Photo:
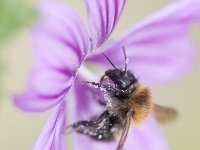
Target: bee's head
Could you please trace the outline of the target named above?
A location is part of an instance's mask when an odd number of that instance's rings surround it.
[[[110,69],[105,72],[105,74],[104,78],[107,78],[107,80],[109,84],[106,85],[107,89],[112,89],[112,95],[123,101],[124,101],[129,98],[130,94],[135,90],[136,86],[137,80],[134,75],[134,74],[127,70],[128,60],[126,54],[124,46],[123,49],[125,61],[125,67],[124,69],[120,69],[116,67],[108,57],[104,54],[103,54],[110,63],[114,68],[115,69]]]
[[[112,88],[111,89],[111,94],[113,97],[117,97],[120,101],[124,102],[129,99],[133,91],[134,92],[136,88],[136,86],[137,80],[134,75],[129,71],[125,71],[127,72],[117,69],[110,69],[105,72],[105,74],[104,78],[105,78],[107,82],[104,86]]]
[[[125,91],[126,90],[132,86],[130,85],[134,85],[137,81],[137,80],[133,74],[134,73],[129,72],[131,71],[126,71],[126,72],[122,70],[116,69],[109,69],[111,70],[107,70],[105,73],[105,74],[109,79],[113,81],[113,82],[116,86],[117,87],[120,89]]]

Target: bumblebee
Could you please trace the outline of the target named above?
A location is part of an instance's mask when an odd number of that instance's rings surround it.
[[[149,115],[149,114],[153,113],[159,122],[168,121],[173,119],[178,115],[175,109],[167,107],[164,107],[154,103],[151,98],[151,94],[149,88],[145,86],[140,84],[137,79],[131,71],[127,69],[128,60],[126,54],[124,47],[123,50],[125,61],[125,67],[122,69],[117,68],[107,56],[103,54],[113,67],[113,68],[106,71],[99,82],[84,82],[88,85],[94,88],[98,88],[103,91],[104,95],[104,100],[99,103],[105,107],[105,111],[94,119],[90,120],[85,120],[79,121],[71,125],[67,126],[67,129],[73,129],[75,132],[86,135],[95,140],[102,141],[110,141],[114,140],[117,135],[121,132],[121,137],[118,145],[116,150],[122,150],[126,139],[131,122],[138,124],[142,123]]]

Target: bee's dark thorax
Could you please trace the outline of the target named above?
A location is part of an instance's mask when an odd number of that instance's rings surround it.
[[[118,118],[122,118],[125,117],[125,116],[129,110],[132,110],[134,113],[133,118],[134,122],[139,123],[140,123],[147,118],[147,117],[150,113],[152,109],[153,104],[151,100],[150,92],[148,88],[143,86],[139,84],[137,84],[132,92],[123,97],[117,97],[115,94],[111,93],[110,94],[108,93],[105,97],[106,102],[106,106],[109,112],[115,115],[120,117]]]

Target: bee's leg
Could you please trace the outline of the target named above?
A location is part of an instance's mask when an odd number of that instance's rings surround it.
[[[90,86],[95,88],[99,88],[101,90],[105,92],[109,92],[107,91],[112,92],[116,90],[112,87],[108,86],[102,86],[100,82],[90,82],[86,81],[82,83],[85,84],[86,84]]]
[[[97,88],[103,88],[99,82],[92,82],[86,81],[82,83],[85,84],[86,84],[92,87]]]
[[[108,111],[107,110],[103,112],[98,118],[93,121],[84,121],[86,120],[80,121],[78,122],[73,124],[73,128],[76,128],[82,125],[85,126],[93,126],[99,124],[103,119],[109,115]]]
[[[91,87],[91,91],[94,97],[100,105],[105,106],[106,106],[106,102],[101,99],[99,95],[100,94],[96,94],[98,93],[92,88]],[[92,82],[83,82],[83,83],[93,87],[95,88],[99,88],[104,89],[101,85],[100,83]]]
[[[108,117],[109,113],[107,109],[106,111],[105,111],[96,119],[92,121],[83,120],[75,123],[66,127],[68,128],[66,129],[71,128],[75,129],[78,128],[80,126],[91,127],[100,123],[104,118]]]
[[[123,129],[120,140],[118,145],[117,150],[123,150],[123,147],[125,143],[128,133],[131,121],[133,115],[133,111],[131,110],[130,109],[127,113],[126,117],[124,118],[125,122],[124,121]]]

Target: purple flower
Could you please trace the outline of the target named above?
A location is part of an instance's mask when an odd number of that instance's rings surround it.
[[[122,47],[125,46],[127,54],[129,58],[129,68],[133,67],[134,74],[138,77],[141,82],[149,86],[159,85],[176,79],[189,69],[194,59],[194,45],[191,39],[189,31],[189,25],[200,20],[199,13],[199,1],[191,0],[179,0],[169,5],[162,10],[154,14],[132,28],[126,33],[112,42],[106,42],[118,21],[124,7],[126,0],[85,0],[87,7],[91,37],[92,41],[79,17],[70,7],[54,2],[44,2],[40,7],[41,18],[34,27],[33,38],[33,50],[34,62],[27,90],[24,94],[15,96],[14,99],[15,105],[25,111],[34,112],[41,112],[54,108],[54,110],[50,115],[44,128],[33,149],[36,150],[62,150],[66,149],[66,137],[65,132],[67,115],[65,110],[71,109],[73,112],[71,118],[75,121],[82,119],[87,119],[97,114],[103,110],[91,96],[91,91],[89,87],[81,84],[82,80],[94,81],[98,78],[97,74],[92,74],[86,64],[93,64],[105,70],[110,66],[100,52],[104,52],[116,65],[120,67],[124,66],[122,51]],[[139,128],[131,128],[125,145],[125,149],[129,149],[133,147],[138,150],[167,150],[168,147],[156,122],[153,117],[149,117]],[[105,143],[100,143],[92,140],[85,136],[75,134],[74,138],[75,150],[92,149],[99,150],[104,147],[107,149],[115,149],[117,142]],[[66,97],[69,91],[73,93],[74,97]],[[68,99],[68,109],[66,107],[66,99]],[[75,103],[74,108],[72,103]]]

